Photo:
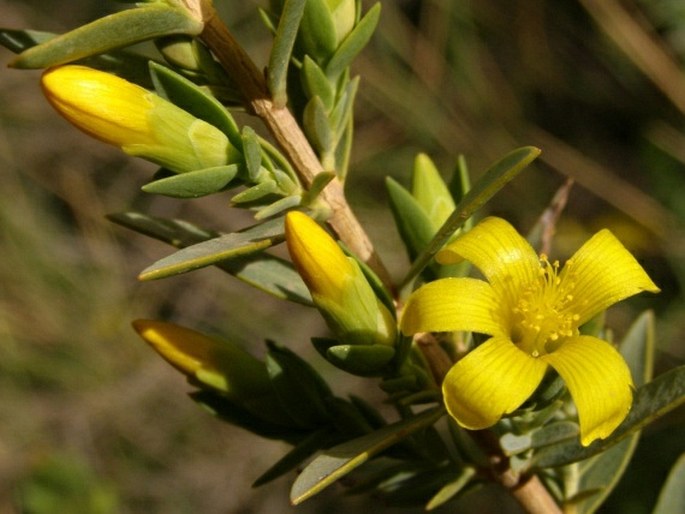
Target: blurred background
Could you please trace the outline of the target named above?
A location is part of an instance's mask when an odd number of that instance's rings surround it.
[[[250,483],[287,450],[287,445],[261,439],[216,421],[188,399],[185,380],[139,341],[128,324],[135,318],[163,318],[238,340],[260,355],[266,337],[303,351],[324,374],[336,377],[310,350],[307,335],[326,333],[315,312],[274,302],[213,268],[145,285],[136,281],[136,274],[170,249],[107,222],[104,214],[136,209],[160,216],[182,218],[224,232],[244,225],[245,214],[231,210],[221,194],[188,203],[140,194],[139,189],[155,168],[78,133],[51,110],[40,94],[39,73],[4,69],[0,78],[0,513],[221,513],[340,512],[381,507],[377,500],[339,495],[337,487],[295,509],[287,504],[291,474],[257,490]],[[639,311],[651,307],[657,312],[657,374],[684,362],[685,200],[685,4],[680,0],[479,0],[385,0],[379,31],[354,68],[363,77],[358,100],[357,128],[348,188],[349,196],[392,272],[399,277],[407,264],[384,202],[384,176],[391,175],[406,183],[416,152],[427,152],[448,176],[462,153],[475,177],[512,148],[531,144],[544,150],[540,159],[488,204],[488,212],[505,216],[526,232],[569,176],[575,181],[558,227],[553,254],[564,259],[598,228],[610,227],[639,259],[663,291],[658,297],[643,295],[609,311],[609,322],[619,339]],[[650,513],[669,467],[685,449],[682,408],[646,430],[628,472],[600,512],[632,514]],[[53,2],[0,0],[3,26],[63,32],[120,8],[120,3],[85,0]],[[271,38],[255,13],[259,2],[215,1],[223,16],[260,65],[265,64]],[[518,512],[493,491],[487,504],[468,498],[444,512]],[[378,400],[383,397],[361,380],[344,384]],[[8,63],[13,54],[0,48],[0,60]],[[388,512],[421,512],[422,508],[397,510],[389,506]]]

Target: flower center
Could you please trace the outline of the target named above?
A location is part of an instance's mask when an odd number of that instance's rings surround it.
[[[564,280],[560,277],[558,260],[550,263],[546,255],[542,254],[539,259],[541,265],[537,279],[523,289],[513,312],[511,336],[514,343],[534,357],[554,351],[561,343],[563,339],[578,334],[578,325],[579,315],[573,312],[574,298],[572,291],[574,287],[572,261],[567,261]]]

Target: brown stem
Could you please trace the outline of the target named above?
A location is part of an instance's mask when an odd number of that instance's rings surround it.
[[[510,492],[510,493],[529,514],[563,514],[561,509],[536,475],[521,475],[513,471],[510,466],[509,459],[502,451],[498,441],[493,432],[486,430],[468,432],[488,456],[491,477]],[[441,385],[445,376],[452,364],[448,355],[438,343],[433,335],[429,333],[423,333],[415,336],[415,341],[428,363],[436,383]]]
[[[274,105],[263,75],[242,47],[238,44],[209,1],[204,0],[201,5],[201,12],[204,28],[199,37],[213,53],[221,64],[234,78],[250,110],[263,120],[275,139],[294,166],[305,187],[310,187],[316,175],[324,171],[319,160],[294,117],[287,107],[279,108]],[[368,236],[347,203],[341,181],[333,179],[321,193],[321,197],[331,209],[331,214],[327,222],[332,229],[354,254],[373,269],[386,286],[392,289],[392,282],[385,267],[379,258]]]

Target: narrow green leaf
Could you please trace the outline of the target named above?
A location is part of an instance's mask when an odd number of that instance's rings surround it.
[[[191,81],[166,66],[155,63],[150,63],[150,73],[157,93],[188,112],[214,126],[225,133],[232,145],[237,148],[242,148],[242,141],[237,124],[227,109],[213,96]]]
[[[9,65],[16,68],[44,68],[62,64],[130,45],[142,41],[166,35],[179,34],[197,35],[203,30],[203,24],[184,11],[161,3],[157,3],[121,11],[102,18],[26,50]]]
[[[463,197],[467,194],[471,187],[470,175],[469,172],[465,157],[463,155],[459,155],[457,161],[456,170],[449,184],[449,190],[455,202],[460,202]]]
[[[636,448],[639,436],[639,431],[635,431],[631,435],[614,446],[584,462],[579,463],[579,479],[574,489],[584,498],[574,504],[577,514],[591,514],[598,509],[617,484],[624,472]],[[620,346],[621,353],[626,360],[631,370],[636,386],[641,386],[652,377],[653,369],[653,357],[655,344],[654,337],[654,315],[648,311],[635,320]],[[583,493],[597,490],[595,494],[587,495]]]
[[[310,293],[299,275],[294,269],[290,262],[269,254],[261,253],[227,261],[219,262],[214,264],[219,268],[233,275],[237,278],[261,290],[278,298],[306,305],[312,305]],[[120,225],[179,248],[190,246],[219,236],[218,233],[208,231],[182,220],[171,220],[158,218],[135,212],[128,212],[108,215],[108,219]]]
[[[199,390],[189,394],[190,398],[211,413],[222,420],[244,429],[262,437],[269,439],[283,440],[295,445],[308,434],[296,427],[277,424],[266,421],[228,399],[223,395],[207,390]]]
[[[329,123],[334,135],[334,145],[338,145],[343,136],[346,129],[353,115],[354,107],[354,103],[360,80],[359,77],[356,77],[349,81],[331,113],[329,117]]]
[[[232,165],[222,166],[193,171],[156,180],[145,185],[141,189],[146,193],[163,195],[176,198],[197,198],[218,192],[225,189],[236,175],[238,171],[238,166],[234,164]]]
[[[685,403],[685,366],[680,366],[660,375],[652,381],[637,389],[635,393],[632,409],[624,421],[608,439],[596,441],[587,447],[583,447],[577,440],[559,445],[551,446],[540,450],[531,460],[530,467],[535,468],[554,467],[572,463],[586,459],[606,450],[626,437],[643,428],[660,417]]]
[[[15,53],[19,53],[27,49],[46,42],[58,36],[56,34],[49,32],[30,30],[16,30],[4,28],[0,30],[0,44]]]
[[[327,75],[334,79],[338,77],[348,67],[369,41],[373,34],[380,18],[381,4],[377,2],[364,16],[354,28],[341,43],[328,63],[325,70]]]
[[[426,213],[416,199],[407,190],[391,177],[386,177],[386,186],[389,196],[390,205],[398,230],[411,259],[416,258],[422,250],[424,250],[434,235],[432,224]]]
[[[246,125],[243,129],[241,136],[241,148],[242,146],[249,178],[251,182],[255,183],[258,181],[262,167],[262,153],[259,139],[254,129]]]
[[[463,490],[471,481],[475,476],[477,472],[475,468],[471,467],[464,467],[461,471],[458,477],[441,488],[431,499],[426,506],[426,510],[430,511],[442,505],[453,498]]]
[[[327,399],[332,397],[332,392],[317,372],[305,361],[295,353],[286,348],[269,343],[269,350],[266,360],[267,369],[273,385],[274,390],[284,408],[299,426],[310,429],[326,425],[330,422],[326,406]]]
[[[331,13],[326,1],[317,0],[313,1],[307,1],[300,27],[298,42],[298,48],[318,62],[326,61],[335,50],[337,42],[336,29],[332,18]]]
[[[579,430],[578,424],[572,421],[561,421],[548,424],[537,430],[532,433],[531,447],[536,449],[558,443],[558,442],[578,438]]]
[[[668,514],[681,513],[685,512],[685,455],[683,453],[672,468],[666,481],[659,495],[658,501],[652,514]]]
[[[316,96],[309,100],[303,112],[303,124],[308,138],[317,151],[321,154],[329,151],[333,148],[334,142],[334,135],[332,131],[326,109],[320,97]]]
[[[280,191],[276,182],[270,179],[268,179],[260,182],[256,185],[242,191],[231,198],[231,201],[236,204],[249,204],[261,200],[270,195],[278,194]]]
[[[268,66],[268,86],[276,106],[283,107],[287,101],[287,75],[292,52],[304,11],[306,0],[285,0],[276,32]]]
[[[394,348],[390,346],[380,345],[347,345],[343,344],[330,347],[326,352],[326,357],[332,364],[341,369],[355,375],[362,376],[377,376],[382,373],[395,356]]]
[[[457,230],[462,227],[469,218],[501,189],[540,155],[541,151],[534,147],[524,147],[513,151],[490,167],[484,175],[476,183],[461,200],[452,214],[443,225],[427,247],[413,263],[407,275],[402,282],[401,286],[407,285],[413,278],[417,276],[452,235]]]
[[[313,454],[328,445],[331,438],[330,429],[323,429],[312,432],[283,457],[280,459],[252,483],[252,487],[258,487],[267,483],[279,477],[288,472],[293,470]]]
[[[156,262],[141,272],[139,276],[140,280],[152,280],[172,276],[215,264],[221,261],[261,251],[283,240],[283,219],[279,218],[249,228],[240,232],[223,235],[182,249]]]
[[[301,73],[303,86],[307,97],[312,98],[316,96],[320,97],[327,111],[329,111],[333,108],[335,93],[333,87],[326,76],[324,72],[312,58],[306,55],[304,58]]]
[[[444,409],[442,407],[428,410],[416,415],[380,429],[374,432],[344,443],[325,451],[311,462],[298,477],[292,487],[290,497],[292,504],[296,505],[315,495],[377,454],[401,441],[416,431],[429,426],[433,424],[444,415]]]

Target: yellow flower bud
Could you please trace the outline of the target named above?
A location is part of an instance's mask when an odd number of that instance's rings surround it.
[[[144,158],[179,173],[225,165],[235,161],[241,156],[220,130],[149,91],[114,75],[75,64],[48,69],[42,77],[42,85],[45,96],[58,113],[78,128],[92,136],[107,143],[121,147],[126,153]]]
[[[289,252],[296,268],[310,291],[315,304],[326,320],[333,333],[345,344],[394,344],[396,332],[396,324],[392,315],[377,297],[356,261],[346,256],[334,240],[316,222],[301,212],[294,211],[287,214],[285,221],[285,234]]]

